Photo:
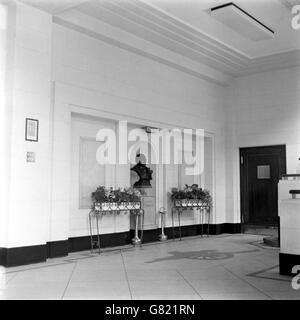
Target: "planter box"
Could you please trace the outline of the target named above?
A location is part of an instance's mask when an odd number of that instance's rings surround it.
[[[174,202],[174,206],[177,207],[189,208],[198,207],[207,207],[207,205],[206,204],[201,201],[203,200],[197,199],[180,199],[176,200],[175,198]]]
[[[94,210],[97,212],[101,212],[101,211],[105,212],[124,211],[133,210],[137,210],[141,209],[141,202],[101,202],[97,203],[94,203]]]

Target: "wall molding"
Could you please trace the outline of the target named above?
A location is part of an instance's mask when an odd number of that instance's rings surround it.
[[[160,48],[159,52],[156,48],[149,46],[147,51],[141,49],[141,46],[128,44],[130,43],[130,41],[126,42],[120,40],[102,33],[94,31],[85,26],[57,17],[53,17],[53,23],[66,28],[80,33],[92,38],[126,51],[130,52],[172,68],[198,78],[222,86],[228,86],[231,80],[231,76],[206,65],[187,58],[168,49],[164,49],[163,53]],[[166,50],[168,50],[168,58],[166,58]],[[117,38],[122,38],[121,36]]]
[[[129,0],[130,4],[127,2],[110,3],[106,2],[94,6],[87,4],[80,8],[84,13],[91,16],[102,20],[111,25],[122,29],[146,40],[167,48],[198,63],[202,63],[234,77],[267,71],[300,66],[300,50],[294,50],[285,52],[275,53],[266,56],[256,57],[251,57],[245,53],[233,48],[210,36],[205,34],[185,21],[171,14],[166,12],[153,4],[149,4],[140,0]],[[97,6],[101,7],[102,14],[99,17],[99,11],[96,13]],[[150,30],[156,30],[152,37],[148,34]],[[106,16],[105,11],[111,14]],[[160,42],[157,40],[162,37]],[[133,27],[129,27],[132,23]]]
[[[254,58],[245,66],[241,72],[237,73],[236,77],[237,76],[245,76],[265,72],[291,68],[300,67],[300,49],[291,51],[275,54],[263,57]]]
[[[236,77],[286,68],[300,66],[300,50],[277,53],[262,57],[250,57],[244,53],[240,52],[201,32],[187,23],[166,13],[158,8],[140,1],[136,1],[130,7],[127,3],[102,3],[94,4],[95,8],[89,3],[77,10],[73,10],[71,15],[53,16],[53,22],[64,26],[120,48],[140,55],[205,80],[224,86],[229,85],[232,77]],[[161,48],[161,52],[156,50],[154,55],[143,50],[143,39],[154,45]],[[207,66],[220,74],[204,71],[203,66]],[[181,57],[180,62],[176,59],[171,58],[172,53]],[[104,35],[101,23],[107,24]],[[141,40],[130,41],[132,35]],[[164,52],[170,51],[167,59]],[[193,66],[187,63],[193,61]],[[223,78],[226,74],[229,78]]]
[[[197,62],[204,63],[222,71],[226,70],[231,71],[236,70],[248,60],[247,56],[237,51],[206,35],[200,31],[177,18],[173,17],[157,7],[153,6],[141,1],[130,0],[125,2],[116,2],[88,3],[78,9],[83,13],[93,18],[103,21],[137,36],[147,41],[155,43],[165,48],[169,48],[173,51]]]
[[[81,0],[77,4],[68,6],[61,4],[50,7],[42,3],[31,5],[52,14],[54,23],[84,34],[109,44],[163,64],[204,80],[224,86],[230,85],[232,77],[246,76],[250,74],[300,66],[300,50],[294,50],[286,52],[271,54],[264,57],[251,57],[244,52],[230,46],[217,39],[202,32],[192,25],[152,4],[140,0],[116,1],[89,2],[85,0]],[[143,49],[146,41],[147,51]]]

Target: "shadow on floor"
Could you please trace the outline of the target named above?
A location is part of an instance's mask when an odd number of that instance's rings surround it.
[[[260,250],[258,249],[254,249],[252,250],[245,251],[229,252],[220,252],[217,250],[212,250],[192,251],[186,252],[172,251],[168,253],[172,255],[173,256],[168,256],[163,258],[155,259],[151,261],[146,262],[149,263],[153,263],[162,261],[177,260],[185,259],[200,260],[222,260],[232,258],[237,254],[256,252]]]

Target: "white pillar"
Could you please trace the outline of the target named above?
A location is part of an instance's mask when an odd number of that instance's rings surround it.
[[[51,66],[51,42],[52,20],[51,15],[34,8],[18,2],[12,1],[7,4],[7,33],[3,29],[2,18],[5,14],[1,5],[1,66],[5,64],[5,74],[1,73],[1,83],[5,78],[4,101],[2,94],[0,119],[1,135],[0,139],[1,147],[1,190],[0,194],[1,216],[0,247],[11,248],[41,245],[45,249],[47,238],[47,218],[49,214],[49,142]],[[33,118],[39,120],[39,137],[38,142],[30,142],[25,140],[25,118]],[[26,163],[26,152],[35,152],[35,163]],[[31,37],[29,41],[24,42],[24,35]],[[43,68],[39,68],[42,64]]]
[[[6,247],[7,241],[7,216],[9,209],[8,203],[9,195],[9,162],[10,158],[9,141],[10,116],[9,107],[7,100],[7,92],[8,86],[6,85],[7,55],[7,18],[8,8],[4,5],[0,5],[0,148],[1,152],[0,163],[0,234],[0,247]]]

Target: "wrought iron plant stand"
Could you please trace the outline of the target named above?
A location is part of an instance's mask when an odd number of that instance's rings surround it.
[[[92,254],[94,251],[94,247],[98,248],[100,255],[100,233],[99,220],[104,216],[110,214],[115,214],[119,215],[122,211],[126,213],[129,212],[135,216],[135,235],[132,241],[132,245],[141,245],[143,241],[144,217],[144,211],[141,206],[141,202],[140,201],[136,202],[104,202],[94,203],[92,208],[89,214],[89,220],[90,236],[91,250]],[[93,229],[92,224],[93,218],[96,223],[96,235],[93,234]],[[141,232],[139,238],[139,223]],[[94,239],[96,236],[96,240]]]
[[[171,212],[172,212],[172,225],[173,241],[175,238],[174,219],[174,215],[177,210],[178,217],[179,237],[181,241],[181,214],[186,210],[190,209],[194,209],[199,210],[200,215],[201,233],[201,238],[203,235],[205,219],[206,215],[207,217],[207,237],[209,237],[210,215],[211,211],[209,205],[205,203],[198,199],[175,199],[174,202]]]

